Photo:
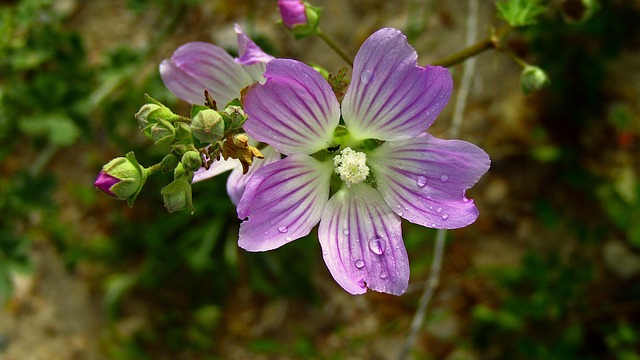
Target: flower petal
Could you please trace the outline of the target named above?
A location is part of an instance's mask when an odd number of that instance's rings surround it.
[[[408,257],[402,239],[401,220],[387,205],[379,192],[366,184],[359,184],[348,188],[343,188],[331,197],[323,213],[319,228],[319,238],[325,262],[334,279],[347,291],[352,294],[363,294],[367,287],[376,291],[399,295],[406,291],[410,273]]]
[[[334,129],[338,124],[340,116],[339,104],[330,86],[318,72],[310,67],[298,61],[287,59],[275,59],[267,64],[267,69],[265,73],[266,83],[251,87],[243,97],[244,110],[249,116],[244,126],[244,130],[253,138],[271,145],[284,154],[300,153],[311,154],[331,145]]]
[[[375,175],[378,190],[382,193],[385,200],[397,214],[411,222],[428,227],[452,229],[466,226],[474,222],[479,214],[473,202],[465,197],[465,191],[478,181],[490,166],[489,156],[480,148],[470,143],[459,140],[442,140],[425,133],[417,138],[399,141],[386,142],[369,154],[368,163]]]
[[[236,159],[229,159],[227,160],[221,159],[219,160],[215,160],[210,166],[208,170],[202,167],[194,173],[194,177],[192,183],[196,183],[213,177],[230,170],[238,168],[242,171],[241,163]]]
[[[274,57],[264,52],[254,41],[250,39],[238,24],[234,24],[234,29],[237,35],[238,49],[239,57],[234,60],[239,64],[247,66],[262,63],[266,63],[275,58]]]
[[[260,159],[256,158],[246,174],[243,174],[243,170],[241,166],[236,167],[231,173],[227,181],[227,191],[231,200],[235,206],[237,205],[244,192],[247,183],[253,174],[259,169],[264,166],[280,159],[280,154],[272,146],[268,146],[260,150],[264,157],[264,159]]]
[[[222,107],[235,98],[239,97],[241,89],[255,81],[224,49],[208,43],[200,42],[190,42],[179,47],[173,54],[171,58],[163,61],[160,65],[160,74],[166,87],[179,98],[193,104],[204,104],[204,89],[208,90],[213,99]]]
[[[453,85],[451,76],[447,68],[428,66],[424,68],[417,65],[417,53],[407,42],[406,38],[398,29],[384,28],[371,35],[363,44],[355,59],[351,84],[342,103],[342,113],[345,123],[353,136],[359,139],[374,138],[384,140],[397,140],[416,136],[423,132],[430,126],[449,100]]]
[[[239,235],[239,246],[249,251],[265,251],[277,248],[289,242],[307,235],[319,221],[323,210],[329,196],[329,183],[332,172],[332,164],[328,162],[320,162],[309,156],[301,154],[294,154],[282,160],[274,162],[262,167],[249,179],[242,197],[237,206],[238,217],[242,219],[249,217],[241,225]]]

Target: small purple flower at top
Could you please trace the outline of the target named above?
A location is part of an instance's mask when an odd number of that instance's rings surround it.
[[[490,159],[482,149],[465,141],[439,139],[425,133],[449,100],[453,84],[447,68],[417,65],[417,54],[398,29],[384,28],[371,35],[361,47],[355,59],[350,86],[341,105],[326,80],[314,69],[296,60],[276,59],[268,63],[265,83],[252,87],[242,99],[248,118],[243,128],[254,139],[268,143],[288,157],[261,167],[253,174],[237,207],[238,215],[242,222],[239,235],[239,246],[249,251],[268,251],[307,235],[319,223],[318,235],[326,265],[335,280],[350,294],[362,294],[369,289],[399,295],[407,290],[409,275],[408,257],[402,239],[401,218],[426,227],[451,229],[467,226],[476,220],[479,211],[465,193],[489,169]]]
[[[181,46],[173,54],[171,58],[163,61],[160,65],[160,73],[166,87],[179,98],[192,104],[204,104],[204,90],[208,91],[221,109],[230,101],[241,96],[240,91],[247,86],[255,82],[264,81],[265,64],[274,58],[267,54],[244,33],[240,26],[236,24],[234,28],[237,34],[238,50],[240,56],[234,59],[222,48],[209,43],[201,42],[191,42]],[[264,159],[256,159],[248,174],[243,175],[241,163],[235,159],[215,161],[208,169],[201,168],[194,175],[193,183],[213,177],[227,171],[232,171],[227,183],[228,194],[235,205],[238,201],[251,174],[260,167],[279,158],[279,153],[272,149],[263,149]]]
[[[278,0],[278,5],[281,16],[284,24],[287,28],[291,29],[297,25],[303,25],[307,23],[307,19],[306,10],[304,3],[300,0]]]

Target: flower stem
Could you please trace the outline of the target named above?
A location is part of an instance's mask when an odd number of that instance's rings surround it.
[[[159,170],[161,169],[161,163],[157,163],[157,164],[151,166],[147,168],[145,168],[146,174],[147,177],[153,174]]]
[[[501,50],[501,43],[504,38],[513,28],[507,25],[493,32],[490,36],[458,52],[433,62],[432,65],[448,67],[461,63],[467,59],[479,54],[486,50],[491,49]]]
[[[439,286],[445,245],[446,236],[448,231],[444,229],[439,229],[436,235],[433,258],[430,272],[425,289],[419,301],[417,310],[412,321],[409,333],[401,350],[398,359],[403,360],[407,359],[411,350],[415,344],[417,336],[423,325],[429,304]],[[449,133],[451,138],[459,137],[460,127],[475,66],[475,58],[464,64],[462,83],[456,99],[452,123]],[[468,7],[467,25],[466,44],[472,44],[476,41],[477,29],[478,0],[468,0]],[[448,66],[458,63],[472,56],[471,54],[465,57],[462,55],[458,57],[449,57],[452,61]],[[478,49],[482,47],[475,44],[466,49]],[[471,53],[464,50],[457,54]],[[486,39],[477,44],[483,44]],[[497,40],[494,44],[498,44]]]
[[[321,39],[339,55],[349,66],[353,67],[353,61],[335,42],[330,38],[319,28],[317,28],[315,32],[315,36],[316,35]]]

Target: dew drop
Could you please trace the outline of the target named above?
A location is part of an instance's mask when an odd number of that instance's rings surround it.
[[[449,215],[445,213],[445,214],[442,215],[442,219],[445,220],[449,217]]]
[[[343,232],[344,235],[349,235],[349,233],[350,233],[348,229],[344,229]]]
[[[287,236],[286,238],[285,236],[285,240],[288,241],[292,241],[292,237]]]
[[[436,228],[437,225],[434,223],[432,223],[431,226],[431,228]]]
[[[361,259],[359,259],[354,262],[355,266],[359,269],[361,269],[365,266],[365,262]]]
[[[365,69],[361,74],[360,76],[363,83],[366,84],[370,83],[373,79],[373,77],[374,75],[372,70],[370,69]]]
[[[422,176],[418,176],[417,181],[417,186],[420,187],[424,187],[427,183],[427,179],[426,177],[421,175]]]
[[[362,278],[358,281],[358,285],[362,288],[364,289],[367,286],[365,280],[364,282],[364,278]]]
[[[384,253],[385,249],[385,245],[381,238],[377,236],[373,236],[369,241],[369,247],[372,252],[378,255],[382,255]]]
[[[382,270],[379,276],[380,276],[381,279],[384,279],[388,277],[388,272],[386,270]]]
[[[278,229],[278,230],[280,233],[284,233],[288,232],[288,230],[287,226],[283,226],[285,225],[281,226]]]
[[[398,163],[399,168],[404,168],[404,161],[400,160]]]
[[[438,207],[436,210],[436,211],[438,214],[442,212],[443,210],[443,208],[442,207]]]
[[[448,175],[444,174],[442,174],[440,178],[441,181],[443,182],[447,182],[449,178]]]

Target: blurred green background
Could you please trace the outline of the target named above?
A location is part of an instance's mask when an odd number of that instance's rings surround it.
[[[225,191],[225,175],[194,185],[195,214],[165,212],[159,190],[172,179],[162,174],[151,177],[132,209],[97,192],[91,185],[104,163],[133,149],[144,166],[159,162],[167,149],[154,147],[140,132],[133,116],[148,94],[186,115],[190,107],[165,90],[156,67],[184,42],[210,41],[235,52],[234,22],[240,23],[267,53],[318,64],[335,73],[345,64],[318,39],[295,40],[278,24],[277,1],[157,0],[26,0],[0,2],[0,323],[0,359],[384,359],[398,356],[429,272],[435,231],[406,223],[402,225],[412,268],[410,288],[401,298],[372,292],[354,298],[343,291],[326,271],[315,234],[268,253],[247,253],[236,246],[239,221]],[[492,168],[469,193],[481,211],[476,224],[449,233],[441,283],[411,355],[417,359],[640,359],[640,5],[638,0],[602,0],[589,12],[581,0],[554,0],[535,24],[512,31],[503,44],[513,53],[546,70],[552,86],[526,97],[519,89],[520,66],[502,53],[489,51],[479,55],[460,136],[484,148],[492,158]],[[466,17],[477,16],[480,39],[502,25],[492,1],[481,1],[478,13],[468,14],[466,2],[417,0],[390,2],[377,0],[329,1],[313,2],[325,8],[320,26],[352,55],[374,30],[388,25],[404,30],[425,64],[464,48]],[[430,132],[446,138],[456,94]],[[458,89],[462,66],[450,68]]]

